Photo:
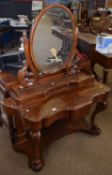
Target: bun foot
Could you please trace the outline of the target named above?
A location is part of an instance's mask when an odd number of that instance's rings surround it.
[[[30,168],[34,171],[41,171],[43,168],[43,162],[41,161],[37,161],[39,162],[33,162],[30,164]]]
[[[93,126],[91,129],[91,134],[96,135],[97,136],[101,134],[101,129],[96,126]]]

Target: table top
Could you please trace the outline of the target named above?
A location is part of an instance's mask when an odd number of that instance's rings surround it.
[[[112,53],[108,53],[106,54],[97,52],[100,54],[108,58],[112,58]]]
[[[83,40],[89,44],[94,45],[96,44],[96,35],[94,35],[90,33],[85,33],[79,32],[78,38],[82,40]]]
[[[8,107],[10,107],[18,110],[19,109],[23,115],[26,120],[33,122],[39,122],[46,119],[51,117],[54,115],[63,111],[66,111],[67,109],[73,111],[73,110],[76,111],[83,108],[85,106],[91,105],[93,102],[98,100],[99,102],[99,98],[106,94],[110,92],[110,88],[99,82],[95,81],[94,84],[94,86],[83,90],[75,91],[68,91],[68,93],[63,93],[59,96],[54,96],[54,97],[47,100],[46,100],[44,104],[43,103],[39,104],[38,102],[39,101],[35,99],[35,105],[31,104],[23,104],[19,105],[12,99],[14,98],[7,98],[4,100],[3,100],[2,104],[4,104]],[[73,98],[74,97],[76,98]]]

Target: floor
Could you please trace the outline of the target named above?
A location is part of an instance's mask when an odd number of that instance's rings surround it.
[[[109,101],[108,106],[106,111],[99,114],[98,115],[96,119],[97,123],[101,128],[102,132],[100,136],[93,136],[83,133],[79,132],[71,134],[60,139],[50,145],[45,149],[43,155],[44,153],[45,164],[44,168],[40,173],[34,172],[30,169],[28,168],[27,164],[27,160],[26,156],[20,153],[15,152],[12,148],[10,142],[8,134],[8,130],[4,127],[0,129],[0,139],[1,137],[0,146],[0,175],[13,175],[11,174],[18,175],[36,175],[34,174],[43,175],[101,175],[112,175],[112,92],[111,92],[109,97]],[[97,65],[96,70],[101,80],[102,78],[102,74],[101,69],[102,68]],[[108,83],[106,84],[112,88],[112,71],[109,75]]]

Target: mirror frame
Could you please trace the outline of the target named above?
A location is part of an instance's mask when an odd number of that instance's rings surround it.
[[[24,44],[25,42],[24,47],[26,52],[25,53],[26,57],[28,58],[27,60],[28,64],[30,67],[32,71],[32,72],[36,73],[39,72],[44,74],[45,73],[41,70],[41,66],[39,66],[35,60],[34,56],[33,55],[32,44],[33,46],[33,39],[36,28],[37,27],[39,22],[40,22],[41,18],[49,9],[56,8],[61,8],[66,12],[67,12],[70,17],[71,22],[72,24],[73,34],[71,50],[70,49],[69,55],[65,62],[64,63],[62,69],[54,73],[47,73],[50,74],[55,74],[63,70],[64,69],[68,70],[71,66],[72,60],[75,54],[77,42],[77,34],[75,22],[75,18],[71,11],[65,6],[60,4],[52,4],[54,5],[49,5],[43,9],[40,13],[35,19],[30,33],[29,46],[28,46],[25,41]],[[47,74],[46,72],[45,74]]]

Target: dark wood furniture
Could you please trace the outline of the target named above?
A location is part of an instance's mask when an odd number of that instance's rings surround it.
[[[79,33],[78,40],[78,48],[81,52],[86,54],[90,60],[92,64],[93,70],[96,76],[97,73],[94,70],[95,64],[100,64],[98,65],[102,66],[103,70],[103,83],[106,83],[107,81],[109,71],[112,69],[112,54],[102,54],[96,51],[95,52],[96,40],[96,36],[92,34],[88,33]]]
[[[46,7],[35,20],[31,32],[29,41],[24,33],[24,44],[25,52],[27,59],[27,63],[22,70],[19,71],[16,79],[11,78],[11,83],[9,86],[8,76],[3,73],[0,81],[1,85],[1,89],[4,93],[6,89],[7,95],[1,102],[2,106],[7,115],[10,136],[12,145],[15,150],[22,152],[26,154],[28,158],[29,165],[34,171],[38,171],[42,169],[44,164],[42,153],[43,148],[53,141],[60,137],[65,135],[74,131],[83,131],[95,135],[99,135],[100,131],[99,127],[95,124],[95,117],[98,112],[102,111],[106,108],[107,104],[107,100],[110,89],[106,86],[96,81],[90,71],[87,71],[87,63],[77,63],[76,60],[73,60],[76,48],[77,40],[77,34],[75,29],[74,18],[69,10],[65,6],[61,5],[51,5]],[[53,16],[48,13],[52,8],[59,8],[60,12],[64,12],[71,19],[72,27],[72,33],[73,39],[69,48],[67,56],[65,60],[59,54],[59,58],[56,53],[57,41],[60,46],[60,39],[52,37],[52,33],[47,33],[49,35],[48,40],[44,48],[44,39],[46,39],[46,32],[42,31],[42,28],[49,31],[52,27],[51,22],[53,20]],[[50,58],[56,60],[48,64],[48,59],[44,59],[49,57],[49,53],[47,49],[44,56],[44,52],[49,43],[51,39],[53,39],[51,44],[56,48],[49,48],[55,58]],[[96,107],[90,118],[90,122],[87,122],[85,117],[89,114],[91,107],[93,103],[96,103]],[[37,55],[37,47],[34,46],[39,46],[41,39],[43,42],[42,46],[43,50],[39,49]],[[43,25],[47,17],[48,21],[47,25],[49,24],[48,28]],[[44,60],[40,60],[41,54]],[[29,66],[31,71],[30,73],[28,70]],[[40,58],[39,55],[40,50],[41,51]],[[40,38],[38,38],[42,35],[42,38]]]
[[[94,53],[95,62],[94,63],[94,67],[96,63],[102,66],[103,68],[103,83],[106,83],[107,82],[108,74],[112,69],[112,54],[102,54],[96,51]]]

